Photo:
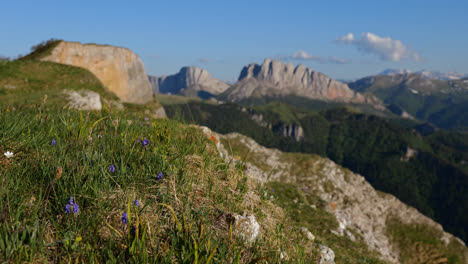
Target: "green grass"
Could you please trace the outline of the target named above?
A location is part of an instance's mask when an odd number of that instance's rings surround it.
[[[421,224],[417,225],[411,225],[402,223],[394,219],[387,219],[387,232],[389,236],[400,248],[400,260],[404,263],[408,264],[425,263],[440,263],[463,264],[465,260],[463,256],[464,247],[457,241],[453,239],[446,245],[438,239],[442,232]],[[444,260],[447,262],[435,262],[438,260]]]
[[[334,249],[337,263],[382,263],[374,252],[370,252],[361,239],[356,242],[332,234],[330,230],[337,227],[336,218],[324,209],[326,203],[306,190],[298,189],[297,185],[274,182],[264,185],[255,183],[243,173],[242,166],[230,166],[219,155],[213,142],[196,128],[186,126],[174,120],[145,120],[160,103],[155,102],[144,105],[125,104],[123,111],[106,107],[102,111],[82,112],[64,108],[63,89],[96,91],[106,100],[117,99],[86,69],[59,64],[26,59],[0,64],[0,261],[14,263],[25,262],[140,263],[311,263],[319,259],[318,244],[324,244]],[[234,214],[254,214],[261,225],[261,236],[253,244],[245,243],[232,220]],[[314,155],[286,154],[284,159],[301,161],[295,169],[302,170],[307,167],[307,159]],[[306,241],[300,230],[301,225],[310,229],[317,237],[315,242]],[[64,212],[71,196],[79,206],[79,213]],[[244,158],[258,159],[241,152],[243,147],[233,142],[233,150]],[[288,260],[281,261],[280,252],[287,253]],[[3,153],[12,151],[15,157],[7,158]],[[128,223],[121,222],[124,211],[127,215]],[[145,138],[150,142],[146,147],[141,144]],[[139,200],[140,206],[133,206],[133,200]],[[110,171],[111,164],[115,166],[115,172]]]
[[[39,60],[44,57],[50,55],[54,48],[62,42],[62,40],[56,39],[50,39],[46,41],[44,41],[36,45],[31,48],[31,53],[19,59],[24,60]]]
[[[0,148],[2,152],[11,151],[15,153],[14,158],[8,159],[2,155],[0,173],[4,179],[0,190],[3,227],[1,250],[1,260],[29,261],[41,259],[45,261],[67,261],[74,260],[103,262],[109,260],[118,262],[146,260],[168,262],[175,258],[184,263],[195,258],[194,254],[198,250],[200,260],[206,259],[215,247],[227,249],[229,242],[244,254],[242,259],[251,259],[261,254],[260,250],[250,252],[244,251],[241,244],[235,244],[236,240],[228,241],[227,234],[216,235],[213,221],[216,213],[243,212],[239,203],[226,202],[239,199],[238,195],[226,191],[230,181],[218,182],[217,177],[226,178],[230,172],[202,142],[209,143],[200,133],[168,120],[152,121],[150,126],[139,127],[136,121],[142,117],[96,113],[82,113],[71,111],[57,113],[29,111],[13,111],[2,106],[0,118]],[[125,235],[131,224],[123,225],[120,221],[123,211],[129,211],[128,202],[136,199],[141,200],[141,207],[137,210],[140,220],[134,226],[139,227],[140,235]],[[79,214],[66,214],[64,210],[70,195],[80,207]],[[226,250],[223,254],[217,254],[214,260],[235,259],[237,251]],[[151,143],[145,148],[137,140],[145,136]],[[241,175],[230,175],[229,180],[235,182]],[[13,238],[17,232],[22,239],[22,244]],[[112,163],[117,168],[114,173],[108,172]],[[188,162],[190,157],[198,162],[193,165]],[[163,173],[163,180],[156,179],[159,172]],[[50,144],[53,138],[57,143],[55,147]],[[183,222],[187,222],[181,226],[175,222]],[[194,196],[198,191],[203,194]],[[225,189],[222,193],[218,188]]]
[[[386,263],[378,258],[378,253],[369,251],[364,241],[352,241],[348,238],[335,235],[330,231],[337,229],[338,223],[335,217],[330,213],[325,210],[326,203],[322,201],[311,191],[295,184],[290,184],[282,182],[271,182],[266,185],[266,189],[283,208],[286,208],[287,221],[292,221],[294,225],[308,228],[316,237],[314,243],[309,242],[309,250],[319,255],[318,245],[323,244],[329,246],[334,250],[336,263]],[[302,243],[307,244],[306,238],[302,238]],[[313,204],[317,208],[312,208]]]
[[[65,90],[74,90],[78,91],[84,89],[94,91],[99,93],[101,97],[110,100],[116,100],[117,98],[114,94],[107,90],[95,76],[87,70],[82,68],[50,62],[45,62],[34,60],[16,60],[0,65],[0,102],[11,105],[32,106],[44,103],[48,106],[60,108],[64,106],[66,101],[63,92]],[[43,101],[46,94],[48,99]]]
[[[150,126],[144,122],[144,115],[121,112],[80,112],[72,110],[58,111],[54,108],[36,109],[0,104],[0,152],[12,151],[14,158],[0,157],[0,173],[2,180],[0,187],[1,228],[0,233],[0,259],[16,262],[123,262],[140,263],[151,262],[206,263],[210,258],[213,263],[251,263],[266,257],[269,263],[279,262],[279,249],[287,253],[291,262],[306,263],[317,257],[316,251],[305,252],[305,245],[290,242],[298,240],[298,227],[287,223],[280,207],[270,200],[245,198],[262,196],[263,188],[253,183],[240,171],[225,164],[216,152],[213,142],[198,130],[170,120],[150,120]],[[235,214],[254,213],[262,226],[260,239],[253,244],[246,244],[226,219]],[[65,213],[65,207],[71,196],[79,206],[79,213]],[[122,212],[129,213],[129,224],[121,224]],[[140,143],[144,137],[151,143],[145,148]],[[140,200],[140,208],[130,204],[135,199]],[[116,167],[115,172],[108,171],[112,163]],[[164,174],[162,179],[156,178],[160,171]],[[295,231],[284,233],[284,229]],[[51,145],[53,138],[57,145]]]

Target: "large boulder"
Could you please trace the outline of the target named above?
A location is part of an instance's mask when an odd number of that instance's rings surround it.
[[[92,44],[83,44],[76,42],[69,42],[61,41],[52,51],[50,55],[45,56],[40,60],[49,61],[85,68],[94,74],[103,84],[107,88],[118,96],[124,102],[145,104],[153,99],[151,86],[146,75],[142,61],[135,53],[126,48]]]

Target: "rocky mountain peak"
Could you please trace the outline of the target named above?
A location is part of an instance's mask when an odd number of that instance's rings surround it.
[[[150,76],[148,77],[153,87],[153,92],[157,93],[161,93],[182,94],[192,96],[192,95],[199,96],[201,92],[206,92],[212,95],[216,95],[225,91],[229,86],[228,84],[212,77],[210,73],[204,69],[196,67],[182,67],[178,73],[173,75],[158,77]]]
[[[240,74],[238,83],[226,91],[224,95],[231,101],[239,101],[251,97],[270,97],[292,95],[327,101],[361,103],[372,103],[376,105],[380,104],[379,100],[365,96],[352,90],[345,84],[330,78],[322,73],[314,71],[304,65],[300,64],[296,66],[290,63],[286,64],[280,61],[266,58],[261,66],[254,63],[243,68]]]

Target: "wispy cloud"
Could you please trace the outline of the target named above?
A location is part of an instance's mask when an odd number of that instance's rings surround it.
[[[198,61],[198,62],[203,63],[208,63],[212,61],[208,58],[204,57],[203,58],[199,58]]]
[[[336,42],[341,44],[352,45],[356,47],[362,52],[367,53],[378,55],[382,60],[391,61],[397,62],[402,60],[409,59],[416,61],[421,61],[421,57],[418,53],[413,51],[408,47],[403,44],[400,40],[394,40],[389,37],[381,37],[372,33],[366,32],[361,34],[360,38],[356,38],[353,33],[349,33],[342,37],[336,39]]]
[[[286,56],[278,56],[278,59],[283,60],[291,60],[312,61],[316,61],[320,63],[345,64],[349,63],[349,61],[344,59],[338,58],[334,56],[330,57],[313,56],[309,54],[305,51],[304,50],[300,50],[296,52],[295,51],[292,55]]]

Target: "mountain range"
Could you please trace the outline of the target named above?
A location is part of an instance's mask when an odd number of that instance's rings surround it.
[[[465,80],[427,80],[420,75],[407,73],[365,78],[348,85],[301,65],[296,66],[267,59],[262,65],[251,64],[243,68],[236,84],[230,86],[214,78],[205,70],[187,66],[173,76],[148,77],[138,56],[127,49],[101,45],[55,41],[39,47],[24,58],[0,63],[0,148],[3,152],[12,149],[15,158],[0,156],[0,171],[10,183],[1,187],[4,193],[10,193],[2,206],[5,210],[0,239],[21,249],[15,259],[17,263],[26,258],[69,256],[69,247],[59,241],[72,241],[71,249],[86,261],[90,249],[92,258],[104,263],[107,258],[122,262],[131,261],[130,250],[135,244],[125,239],[144,237],[147,229],[136,226],[136,235],[121,223],[128,213],[156,228],[142,245],[133,253],[142,254],[140,259],[164,257],[166,261],[187,261],[188,254],[178,254],[188,248],[211,249],[199,254],[202,258],[209,253],[222,263],[231,263],[235,260],[222,254],[243,245],[242,241],[230,239],[245,237],[240,228],[247,222],[254,222],[261,234],[259,242],[241,249],[236,255],[249,263],[265,254],[273,264],[288,260],[305,263],[322,262],[323,252],[335,251],[336,263],[465,263],[468,255],[464,242],[443,231],[444,229],[467,241],[468,138],[466,133],[444,130],[420,134],[415,127],[432,125],[394,115],[385,109],[398,109],[421,119],[417,109],[426,109],[431,119],[464,125]],[[79,205],[80,214],[74,216],[76,234],[69,237],[70,225],[62,215],[72,192]],[[164,107],[170,120],[153,120],[154,113]],[[131,201],[137,197],[144,204],[140,211],[130,211]],[[48,242],[34,249],[31,238],[36,236]],[[252,138],[237,133],[221,135],[205,128],[184,123],[206,125],[220,133],[239,132]],[[18,213],[11,214],[6,201],[14,205]],[[214,97],[219,101],[194,99],[189,97]],[[100,103],[98,108],[87,107],[91,100]],[[32,222],[46,233],[33,231]],[[454,113],[450,121],[440,114]],[[166,95],[160,93],[182,94],[187,97]],[[57,223],[42,220],[58,218]],[[23,239],[16,244],[18,232]],[[263,147],[278,148],[286,153]],[[287,99],[289,104],[276,102]],[[205,241],[204,231],[210,234]]]
[[[367,77],[348,84],[351,89],[361,93],[374,95],[391,107],[407,112],[410,116],[423,121],[428,121],[441,128],[454,129],[460,129],[464,130],[468,129],[468,82],[465,80],[450,80],[428,79],[421,75],[412,73],[408,74],[380,75]]]
[[[413,72],[413,71],[406,69],[387,69],[375,75],[386,75],[390,76],[402,74],[416,74],[420,75],[424,78],[426,79],[449,80],[459,80],[468,77],[468,74],[463,74],[456,72],[451,72],[443,73],[445,72],[427,70],[425,69],[418,71]]]

